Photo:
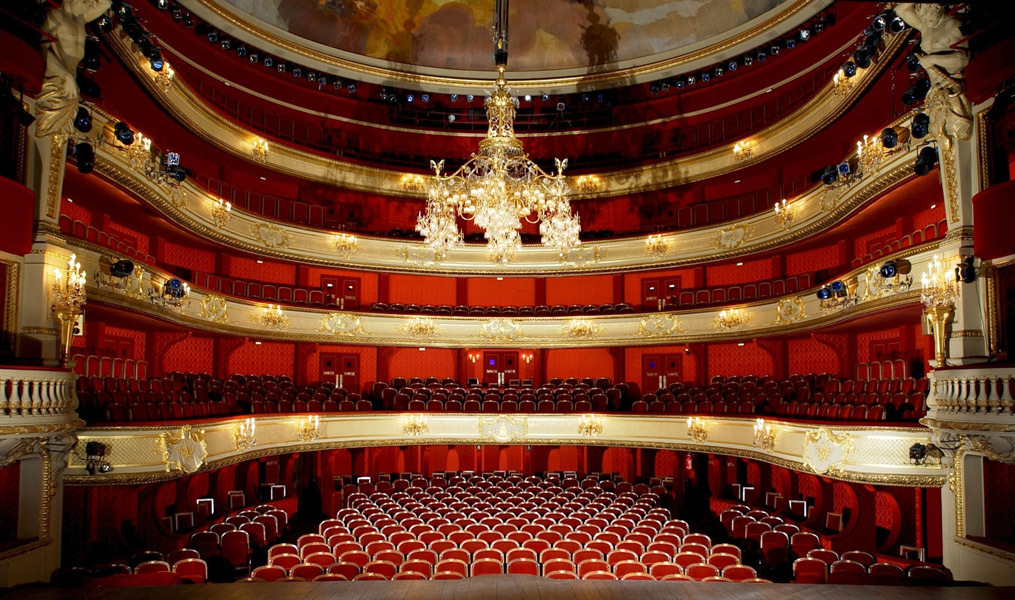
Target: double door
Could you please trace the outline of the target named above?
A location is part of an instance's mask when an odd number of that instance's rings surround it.
[[[512,379],[518,379],[518,351],[489,351],[483,353],[483,383],[486,385],[505,385]]]
[[[651,393],[659,389],[665,388],[672,384],[682,380],[682,354],[653,354],[643,356],[643,362],[642,393]]]

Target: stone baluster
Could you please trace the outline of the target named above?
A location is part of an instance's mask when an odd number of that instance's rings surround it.
[[[21,416],[22,402],[20,391],[21,381],[16,379],[11,379],[11,395],[9,403],[9,414],[12,416]]]
[[[40,395],[41,381],[39,380],[29,380],[24,382],[31,390],[31,414],[36,415],[42,414],[42,399]]]
[[[1003,377],[1000,379],[1001,391],[999,402],[1000,409],[1002,413],[1011,414],[1013,411],[1013,400],[1011,392],[1012,380],[1007,377]]]

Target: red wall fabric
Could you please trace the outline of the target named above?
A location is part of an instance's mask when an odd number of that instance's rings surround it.
[[[894,224],[858,237],[854,238],[854,257],[861,257],[883,247],[887,243],[897,238],[897,228]]]
[[[741,267],[734,263],[709,267],[706,274],[708,286],[729,285],[738,284],[770,279],[774,276],[773,265],[774,259],[760,259],[762,260],[744,261]]]
[[[214,373],[213,359],[214,339],[209,337],[203,337],[191,336],[169,347],[165,352],[162,358],[162,366],[166,373],[175,372]]]
[[[34,214],[35,210],[35,195],[29,188],[13,180],[0,176],[0,195],[4,200],[4,217],[0,222],[0,250],[13,254],[24,255],[31,251]]]
[[[987,459],[983,459],[984,502],[985,530],[988,538],[1008,544],[1015,544],[1015,505],[1012,501],[1012,497],[1015,492],[1015,466]]]
[[[133,342],[132,347],[132,355],[125,358],[133,358],[136,360],[146,360],[146,332],[130,329],[116,327],[108,325],[103,325],[98,347],[101,348],[106,347],[103,343],[102,337],[111,337],[131,340]]]
[[[20,461],[16,461],[0,467],[0,487],[8,501],[0,502],[0,543],[12,542],[18,538],[18,518],[20,490]]]
[[[843,249],[840,244],[822,246],[812,250],[796,253],[789,253],[785,255],[785,268],[787,276],[814,272],[819,270],[836,268],[844,265],[846,261]]]
[[[227,364],[229,373],[248,374],[265,374],[294,376],[294,345],[290,343],[270,342],[266,341],[259,344],[249,341],[232,353]]]
[[[266,261],[259,263],[255,260],[241,257],[229,256],[226,262],[225,274],[231,277],[275,283],[285,285],[293,285],[296,281],[296,269],[295,265]]]
[[[494,278],[470,278],[466,280],[468,304],[476,306],[526,306],[535,304],[535,280],[531,278],[511,278],[507,277],[499,281]]]
[[[608,349],[591,348],[593,349],[551,349],[546,352],[546,378],[589,377],[599,377],[604,376],[616,379],[614,359]]]
[[[456,295],[457,291],[457,284],[456,279],[449,277],[440,277],[391,274],[389,278],[388,302],[408,304],[457,305]]]
[[[707,349],[708,367],[708,379],[715,375],[746,375],[751,374],[759,376],[775,375],[772,357],[752,341],[740,347],[735,343],[709,345]]]
[[[310,353],[302,364],[302,381],[310,383],[318,383],[320,376],[320,355],[325,354],[351,354],[359,356],[360,366],[359,378],[361,387],[365,387],[369,383],[377,380],[377,347],[361,346],[319,345]]]
[[[609,275],[599,276],[559,277],[546,279],[546,305],[553,305],[558,304],[563,305],[579,304],[580,305],[613,303],[614,294],[613,287],[613,277]]]
[[[397,348],[390,356],[388,366],[389,377],[436,377],[441,378],[456,377],[456,358],[454,350],[437,348],[427,348],[424,352],[416,348]]]
[[[92,212],[85,208],[81,204],[70,201],[68,198],[63,198],[61,202],[60,209],[61,214],[67,215],[74,220],[80,221],[86,225],[92,225]]]
[[[162,239],[157,246],[161,249],[156,259],[169,264],[192,269],[196,271],[211,273],[215,272],[215,253],[201,250],[188,246],[178,244]]]
[[[827,345],[810,338],[792,339],[787,341],[788,347],[788,370],[790,374],[799,373],[827,373],[838,374],[842,372],[841,360],[837,353]]]
[[[116,223],[111,220],[105,224],[104,228],[107,234],[113,235],[119,238],[137,250],[147,254],[149,253],[149,241],[148,236],[139,233],[129,228]]]

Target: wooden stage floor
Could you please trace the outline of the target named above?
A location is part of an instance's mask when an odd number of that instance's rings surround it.
[[[30,600],[217,600],[311,600],[339,598],[345,600],[647,600],[678,598],[690,600],[791,600],[819,598],[823,600],[950,600],[1015,599],[1015,588],[977,587],[892,587],[824,585],[667,582],[562,581],[529,576],[480,576],[460,581],[425,581],[282,583],[241,583],[132,588],[113,588],[92,592],[74,588],[39,587],[0,591],[0,597]]]

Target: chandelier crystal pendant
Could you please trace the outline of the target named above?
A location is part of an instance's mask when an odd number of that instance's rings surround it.
[[[489,260],[496,263],[509,263],[521,247],[520,230],[525,222],[538,223],[543,246],[554,248],[561,257],[579,245],[580,219],[572,213],[568,199],[569,187],[563,174],[568,160],[556,159],[556,173],[547,174],[525,154],[522,142],[514,136],[513,123],[519,101],[511,95],[505,77],[507,54],[507,2],[498,2],[495,42],[495,54],[498,74],[494,90],[485,101],[488,123],[488,135],[479,143],[479,148],[466,163],[450,174],[444,173],[444,161],[430,161],[434,174],[425,184],[428,199],[425,212],[419,214],[416,229],[434,251],[436,260],[446,259],[448,251],[462,243],[463,236],[457,225],[457,218],[473,222],[485,231]]]

